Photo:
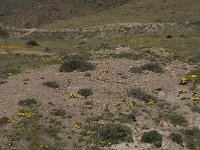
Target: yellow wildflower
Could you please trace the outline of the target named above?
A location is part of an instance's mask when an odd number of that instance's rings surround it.
[[[194,80],[198,80],[197,79],[198,76],[194,74],[189,77],[189,78]]]
[[[97,77],[96,80],[101,80],[102,78],[101,77]]]
[[[132,103],[134,102],[130,102],[130,107],[133,107],[134,104]]]
[[[80,129],[81,129],[81,123],[76,123],[75,128]]]
[[[12,73],[8,73],[8,76],[13,76],[13,74]]]
[[[156,102],[155,100],[149,100],[147,104],[149,105],[153,105],[157,103]]]
[[[69,95],[71,96],[69,97],[74,98],[79,98],[80,97],[77,93],[73,93]]]
[[[40,145],[40,148],[44,149],[48,149],[49,147],[49,146],[45,144],[41,144],[43,145]]]
[[[195,101],[199,101],[199,98],[195,97],[193,97],[192,100]]]
[[[199,93],[195,91],[194,91],[190,94],[192,94],[192,97],[197,97],[195,96]]]
[[[182,78],[179,84],[182,85],[184,85],[188,83],[189,81],[189,79],[187,78]]]
[[[181,94],[185,93],[184,90],[179,90],[179,94]]]
[[[103,70],[102,73],[106,73],[105,74],[110,72],[107,70]]]

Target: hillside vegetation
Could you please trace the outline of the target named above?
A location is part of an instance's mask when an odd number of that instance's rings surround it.
[[[168,150],[200,150],[200,21],[199,0],[84,0],[17,0],[0,0],[9,7],[6,11],[2,11],[3,5],[0,6],[0,60],[0,150],[112,150]],[[5,17],[8,23],[5,27]]]

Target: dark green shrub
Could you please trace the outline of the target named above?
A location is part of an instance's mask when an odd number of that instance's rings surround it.
[[[146,64],[140,67],[131,68],[129,71],[133,73],[143,73],[144,70],[153,71],[151,72],[158,73],[164,73],[163,69],[162,68],[159,64],[153,63],[150,63]]]
[[[128,92],[128,96],[133,98],[136,99],[146,102],[148,102],[150,100],[155,100],[156,102],[156,98],[154,96],[150,95],[139,89],[133,89]]]
[[[196,127],[193,128],[184,130],[183,132],[184,138],[185,144],[186,142],[186,146],[188,149],[195,150],[199,150],[200,148],[200,130]]]
[[[114,58],[124,58],[133,60],[137,60],[141,58],[141,55],[137,54],[138,53],[128,52],[122,52],[118,54],[112,54]]]
[[[38,42],[34,40],[30,40],[26,42],[26,45],[31,46],[38,46],[40,44],[36,43]]]
[[[0,119],[0,126],[6,125],[8,123],[9,119],[8,117],[3,117],[1,118]]]
[[[34,99],[27,99],[23,100],[19,100],[18,105],[25,106],[31,106],[36,105],[39,103]]]
[[[183,139],[181,134],[177,133],[171,133],[170,135],[170,139],[174,142],[178,144],[182,144],[181,145],[183,144]]]
[[[7,33],[4,29],[3,29],[0,27],[0,37],[2,37],[8,34]]]
[[[192,111],[196,113],[199,113],[200,115],[200,106],[196,105],[192,106]]]
[[[55,81],[51,81],[47,82],[45,82],[42,84],[48,87],[53,88],[55,88],[53,89],[59,88],[60,85]]]
[[[155,130],[151,130],[153,131],[145,132],[142,136],[142,140],[141,138],[142,142],[147,143],[153,144],[154,146],[158,148],[161,147],[162,147],[162,135]]]
[[[188,122],[185,117],[179,114],[173,113],[169,113],[167,116],[169,120],[173,125],[185,126],[189,123]]]
[[[136,115],[132,112],[128,114],[120,114],[118,120],[119,120],[124,123],[130,123],[138,121],[136,119]]]
[[[51,113],[52,115],[64,117],[66,114],[66,113],[65,109],[53,109]]]
[[[143,73],[144,70],[140,67],[134,67],[129,70],[131,73]]]
[[[0,81],[0,85],[3,84],[7,83],[7,81]]]
[[[99,49],[101,49],[106,50],[104,49],[108,50],[106,49],[111,49],[111,47],[109,43],[105,42],[103,43],[101,43],[99,47]]]
[[[93,94],[93,92],[91,88],[82,88],[84,89],[79,89],[78,91],[78,95],[79,94],[82,96],[87,97]]]
[[[97,137],[99,137],[100,140],[104,142],[110,142],[114,144],[117,144],[121,142],[131,142],[133,141],[132,136],[132,132],[130,128],[126,126],[118,124],[101,124],[97,126],[96,127],[94,130]]]
[[[156,73],[163,73],[164,72],[162,68],[159,64],[151,63],[149,63],[144,65],[140,68],[144,70],[148,70]]]
[[[70,56],[66,56],[64,61],[61,65],[59,71],[62,72],[72,72],[76,70],[77,71],[83,72],[91,70],[94,70],[95,68],[95,66],[91,63],[89,62],[84,58],[78,55],[76,55],[69,57]]]

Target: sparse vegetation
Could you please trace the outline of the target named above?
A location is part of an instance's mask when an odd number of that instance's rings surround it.
[[[111,56],[115,58],[121,58],[135,60],[141,59],[141,55],[137,53],[131,52],[121,52],[118,54],[112,54]]]
[[[38,46],[40,44],[36,43],[38,42],[34,40],[30,40],[26,42],[26,45],[29,46]]]
[[[155,73],[164,73],[163,69],[162,68],[159,64],[151,63],[147,63],[149,64],[146,64],[140,67],[131,68],[130,71],[130,72],[135,73],[144,73],[142,72],[146,70],[151,71]]]
[[[0,85],[7,83],[7,81],[0,81]]]
[[[170,134],[170,139],[174,142],[181,145],[183,144],[183,139],[181,134],[173,132],[173,133]]]
[[[6,125],[8,123],[9,119],[8,117],[1,117],[0,120],[0,126]]]
[[[200,149],[200,130],[196,127],[193,128],[184,130],[183,133],[187,148],[191,149],[192,150],[196,150]]]
[[[187,74],[189,75],[187,76],[195,75],[200,76],[200,69],[195,69],[197,70],[193,70]],[[200,83],[200,77],[198,77],[196,81],[196,83]],[[200,60],[200,59],[199,58],[199,60]]]
[[[87,61],[86,60],[86,59],[81,56],[77,55],[73,55],[75,56],[67,56],[64,61],[60,67],[60,72],[72,72],[76,70],[77,71],[83,72],[91,70],[94,70],[95,68],[95,66],[91,63]]]
[[[23,106],[29,106],[30,107],[38,104],[37,100],[35,99],[26,99],[24,100],[19,100],[18,105]]]
[[[192,107],[192,111],[196,113],[199,113],[200,115],[200,106],[197,104],[194,105],[190,107]]]
[[[64,117],[66,116],[66,110],[64,109],[59,108],[61,109],[53,109],[51,113],[52,115]]]
[[[51,81],[47,82],[45,82],[42,84],[48,87],[53,88],[55,89],[60,87],[60,85],[55,81]]]
[[[137,100],[143,101],[147,103],[151,100],[155,100],[156,102],[157,98],[151,95],[150,95],[143,91],[139,89],[133,89],[128,92],[128,96],[134,98],[135,99],[139,99]]]
[[[85,97],[91,96],[93,93],[92,89],[90,88],[83,88],[78,90],[78,94]]]
[[[99,124],[92,126],[87,126],[86,128],[86,132],[88,129],[88,132],[93,132],[93,135],[92,133],[91,138],[97,142],[101,145],[104,146],[108,146],[112,144],[117,144],[123,142],[133,142],[132,136],[132,132],[130,128],[124,125],[118,124]]]
[[[148,132],[144,132],[143,136],[142,134],[142,140],[141,138],[142,142],[147,143],[153,144],[154,146],[158,148],[162,147],[162,136],[159,132],[158,134],[158,131],[154,130]]]
[[[84,7],[81,1],[65,0],[53,2],[53,0],[49,0],[47,6],[45,0],[39,0],[43,11],[38,14],[33,13],[39,8],[36,0],[29,1],[25,0],[2,0],[8,8],[5,13],[0,4],[0,113],[9,116],[0,118],[0,149],[25,149],[30,150],[47,149],[51,150],[80,149],[96,150],[105,149],[135,149],[146,149],[156,149],[155,147],[162,149],[162,142],[164,138],[163,149],[182,149],[189,149],[200,150],[199,128],[190,128],[199,124],[198,116],[200,112],[199,103],[199,94],[200,72],[199,68],[200,60],[200,51],[199,0],[173,0],[137,0],[129,3],[129,0],[84,0]],[[19,106],[15,106],[16,97],[30,96],[41,100],[29,99],[19,100]],[[22,29],[12,25],[14,24],[27,27]],[[132,138],[141,138],[141,141],[134,142]],[[125,2],[129,4],[120,7],[116,7]],[[43,65],[59,64],[54,66],[43,67]],[[70,19],[60,21],[64,16]],[[186,116],[191,116],[192,120],[187,120]],[[180,84],[176,81],[182,78]],[[106,11],[102,11],[108,8],[113,8]],[[190,72],[191,68],[196,68]],[[145,132],[142,136],[141,131]],[[55,8],[51,9],[53,4]],[[130,86],[134,88],[129,90]],[[75,18],[69,17],[80,16]],[[176,100],[175,104],[172,99]]]
[[[180,114],[174,113],[170,113],[166,115],[169,120],[173,125],[186,126],[187,126],[188,122],[184,116]]]
[[[132,112],[131,113],[125,114],[119,114],[119,118],[116,120],[118,120],[123,123],[132,123],[137,121],[136,118],[136,114]]]

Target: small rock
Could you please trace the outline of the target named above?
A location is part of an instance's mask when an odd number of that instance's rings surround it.
[[[158,92],[158,96],[161,97],[165,96],[165,93],[163,92]]]

